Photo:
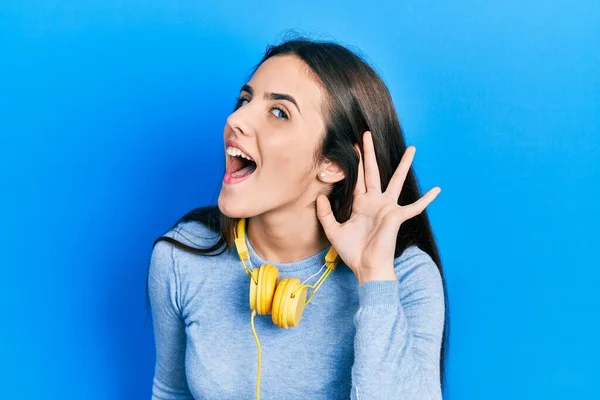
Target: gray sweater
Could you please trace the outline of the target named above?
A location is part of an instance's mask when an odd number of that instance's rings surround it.
[[[256,316],[255,324],[262,351],[262,361],[260,387],[261,399],[358,399],[441,399],[439,376],[439,359],[444,319],[444,301],[441,277],[433,260],[417,246],[410,246],[394,261],[398,281],[374,281],[359,285],[352,271],[341,261],[305,309],[300,326],[283,329],[274,325],[270,316]],[[152,399],[254,399],[257,374],[257,346],[250,326],[249,280],[234,248],[218,256],[203,256],[187,253],[162,241],[157,243],[151,255],[148,281],[156,349],[156,360],[152,391]],[[206,247],[214,242],[218,235],[197,222],[185,222],[165,234],[193,247]],[[297,277],[302,281],[318,273],[324,263],[327,248],[314,255],[293,263],[272,263],[280,270],[280,278]],[[259,258],[247,239],[252,264],[255,268],[268,261]],[[314,284],[320,273],[306,283]]]

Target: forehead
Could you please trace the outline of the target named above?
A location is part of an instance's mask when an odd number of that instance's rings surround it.
[[[255,90],[255,94],[262,94],[263,92],[282,93],[293,96],[296,100],[304,117],[307,112],[321,114],[322,97],[321,87],[316,81],[306,63],[295,56],[286,55],[272,57],[263,62],[256,71],[248,83]]]

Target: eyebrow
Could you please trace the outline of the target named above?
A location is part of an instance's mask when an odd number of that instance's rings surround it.
[[[263,99],[278,100],[286,100],[292,103],[297,109],[301,115],[301,111],[294,97],[290,95],[282,93],[272,93],[266,92]],[[241,91],[246,91],[253,97],[254,92],[252,87],[246,84],[242,86]]]

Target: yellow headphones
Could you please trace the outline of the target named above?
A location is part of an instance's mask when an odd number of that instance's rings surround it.
[[[250,254],[246,242],[245,230],[246,226],[246,219],[242,218],[238,222],[234,232],[235,245],[240,259],[247,274],[250,278],[249,302],[251,311],[251,327],[257,345],[258,361],[256,388],[256,399],[260,400],[261,348],[254,324],[254,318],[257,313],[261,315],[272,314],[272,321],[279,327],[287,329],[291,326],[296,327],[301,320],[305,306],[311,301],[315,293],[335,268],[339,261],[338,254],[332,245],[326,256],[325,261],[326,270],[314,285],[305,285],[297,278],[286,278],[279,281],[279,272],[276,266],[266,263],[255,269],[249,269],[245,262],[250,260]],[[307,288],[313,289],[311,296],[306,301]]]
[[[305,306],[309,303],[318,289],[336,267],[339,262],[338,254],[332,245],[325,257],[326,270],[314,285],[305,285],[297,278],[286,278],[279,281],[279,272],[276,266],[266,263],[255,269],[249,269],[244,262],[249,261],[250,257],[247,245],[245,231],[247,220],[243,218],[238,221],[237,227],[234,231],[235,243],[238,254],[246,272],[251,279],[249,295],[249,301],[250,309],[260,315],[266,315],[271,314],[274,324],[287,330],[290,326],[297,327],[301,319]],[[308,287],[313,289],[310,299],[306,300]]]

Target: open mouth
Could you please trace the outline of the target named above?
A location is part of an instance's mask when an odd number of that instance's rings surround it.
[[[236,180],[247,177],[253,173],[256,169],[257,165],[252,158],[247,155],[240,150],[234,147],[229,146],[226,150],[229,160],[227,167],[226,176]]]

